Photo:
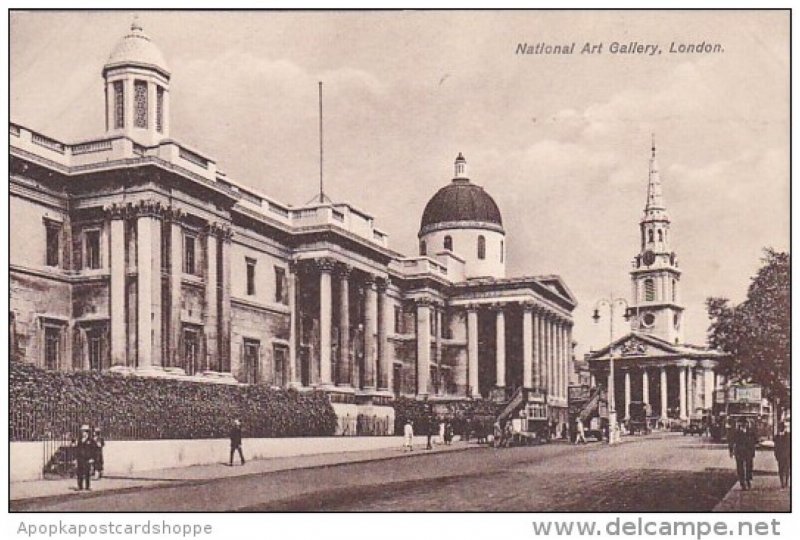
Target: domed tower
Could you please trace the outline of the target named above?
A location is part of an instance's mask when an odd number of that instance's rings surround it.
[[[492,197],[479,186],[470,182],[465,158],[460,152],[455,161],[455,174],[452,182],[438,191],[426,205],[422,217],[420,230],[418,234],[420,254],[433,256],[442,251],[450,251],[465,259],[465,274],[466,278],[481,277],[490,277],[501,278],[505,277],[505,234],[499,209]]]
[[[656,155],[655,143],[653,140],[650,160],[647,199],[643,215],[640,221],[640,252],[634,259],[631,274],[633,301],[629,309],[631,320],[632,330],[650,334],[672,343],[679,343],[683,342],[682,319],[684,307],[680,304],[679,287],[681,272],[675,252],[671,250],[670,218],[667,212],[662,193],[662,188]]]
[[[106,133],[125,135],[139,143],[148,146],[156,144],[169,135],[169,89],[170,73],[162,53],[144,32],[139,22],[135,19],[128,33],[117,43],[103,68],[102,74],[105,82],[106,108]]]

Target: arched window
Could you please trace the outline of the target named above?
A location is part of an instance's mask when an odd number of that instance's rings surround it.
[[[448,235],[444,237],[444,249],[447,250],[452,251],[453,249],[453,244],[452,237]]]
[[[477,244],[477,253],[478,259],[482,260],[485,259],[486,253],[486,246],[485,237],[479,234]]]
[[[644,283],[644,287],[645,301],[650,302],[655,301],[655,285],[653,279],[645,279]]]
[[[672,283],[672,301],[675,302],[677,301],[677,280],[673,278]]]
[[[663,242],[664,239],[662,230],[660,228],[658,231],[658,238],[659,242]]]
[[[651,230],[648,230],[648,242],[652,243],[654,240],[654,236],[652,228]]]
[[[427,255],[426,242],[422,239],[419,244],[419,252],[421,256],[423,256]]]
[[[500,262],[503,263],[504,261],[504,242],[505,241],[501,240],[500,247]]]

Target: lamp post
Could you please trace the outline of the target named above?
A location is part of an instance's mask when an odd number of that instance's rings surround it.
[[[624,306],[626,320],[628,317],[628,304],[626,300],[622,298],[615,298],[613,293],[607,298],[602,298],[598,300],[594,308],[593,319],[596,324],[600,319],[600,308],[608,306],[609,312],[609,369],[608,390],[609,444],[616,444],[619,440],[619,435],[615,403],[615,388],[614,355],[613,351],[615,306]]]

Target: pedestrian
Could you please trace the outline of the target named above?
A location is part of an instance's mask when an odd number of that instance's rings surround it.
[[[444,420],[442,419],[439,423],[439,427],[438,444],[441,444],[440,445],[445,443],[445,433],[446,425]]]
[[[791,450],[790,441],[790,433],[786,430],[786,426],[784,422],[778,423],[778,432],[774,438],[774,454],[777,461],[781,488],[787,488],[789,483],[790,473]]]
[[[453,422],[447,422],[446,426],[445,427],[445,444],[449,446],[452,442],[454,435],[454,427],[452,423]]]
[[[430,415],[427,419],[427,427],[426,431],[427,439],[427,443],[426,450],[433,450],[432,441],[432,437],[434,436],[436,428],[436,419]]]
[[[406,451],[406,447],[409,451],[413,451],[413,439],[414,435],[412,423],[410,419],[406,419],[404,426],[404,451]]]
[[[463,429],[462,434],[462,438],[465,442],[469,442],[473,422],[471,416],[466,416],[468,417],[464,418],[462,423]]]
[[[742,490],[749,490],[751,487],[752,478],[753,460],[755,455],[756,443],[756,439],[755,434],[746,421],[742,421],[736,430],[729,445],[729,454],[736,459],[737,475]]]
[[[93,440],[95,445],[94,468],[96,475],[96,479],[98,480],[102,478],[104,466],[104,459],[103,450],[106,443],[99,427],[95,427]]]
[[[586,444],[586,442],[583,421],[579,416],[576,422],[576,427],[577,433],[574,445],[581,444]]]
[[[230,452],[229,465],[233,466],[234,453],[238,451],[241,462],[241,466],[245,464],[245,460],[243,456],[242,443],[242,432],[240,419],[234,419],[230,434]]]
[[[503,447],[507,448],[511,446],[513,441],[513,425],[511,420],[509,419],[506,423],[504,430],[503,439]]]
[[[501,425],[499,421],[494,423],[493,430],[493,445],[495,448],[499,448],[503,441],[503,430]]]
[[[78,491],[84,490],[91,491],[90,483],[91,475],[91,467],[96,448],[92,439],[89,426],[85,424],[81,426],[79,436],[76,442],[73,454],[76,465]]]
[[[568,430],[567,425],[564,421],[561,424],[561,438],[564,439],[568,439]]]

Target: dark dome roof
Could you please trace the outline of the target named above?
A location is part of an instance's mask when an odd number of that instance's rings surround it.
[[[442,188],[430,199],[425,208],[422,216],[421,225],[422,229],[435,224],[447,222],[466,221],[479,222],[493,224],[502,227],[502,218],[498,207],[492,197],[479,186],[471,183],[465,179],[457,179]]]

